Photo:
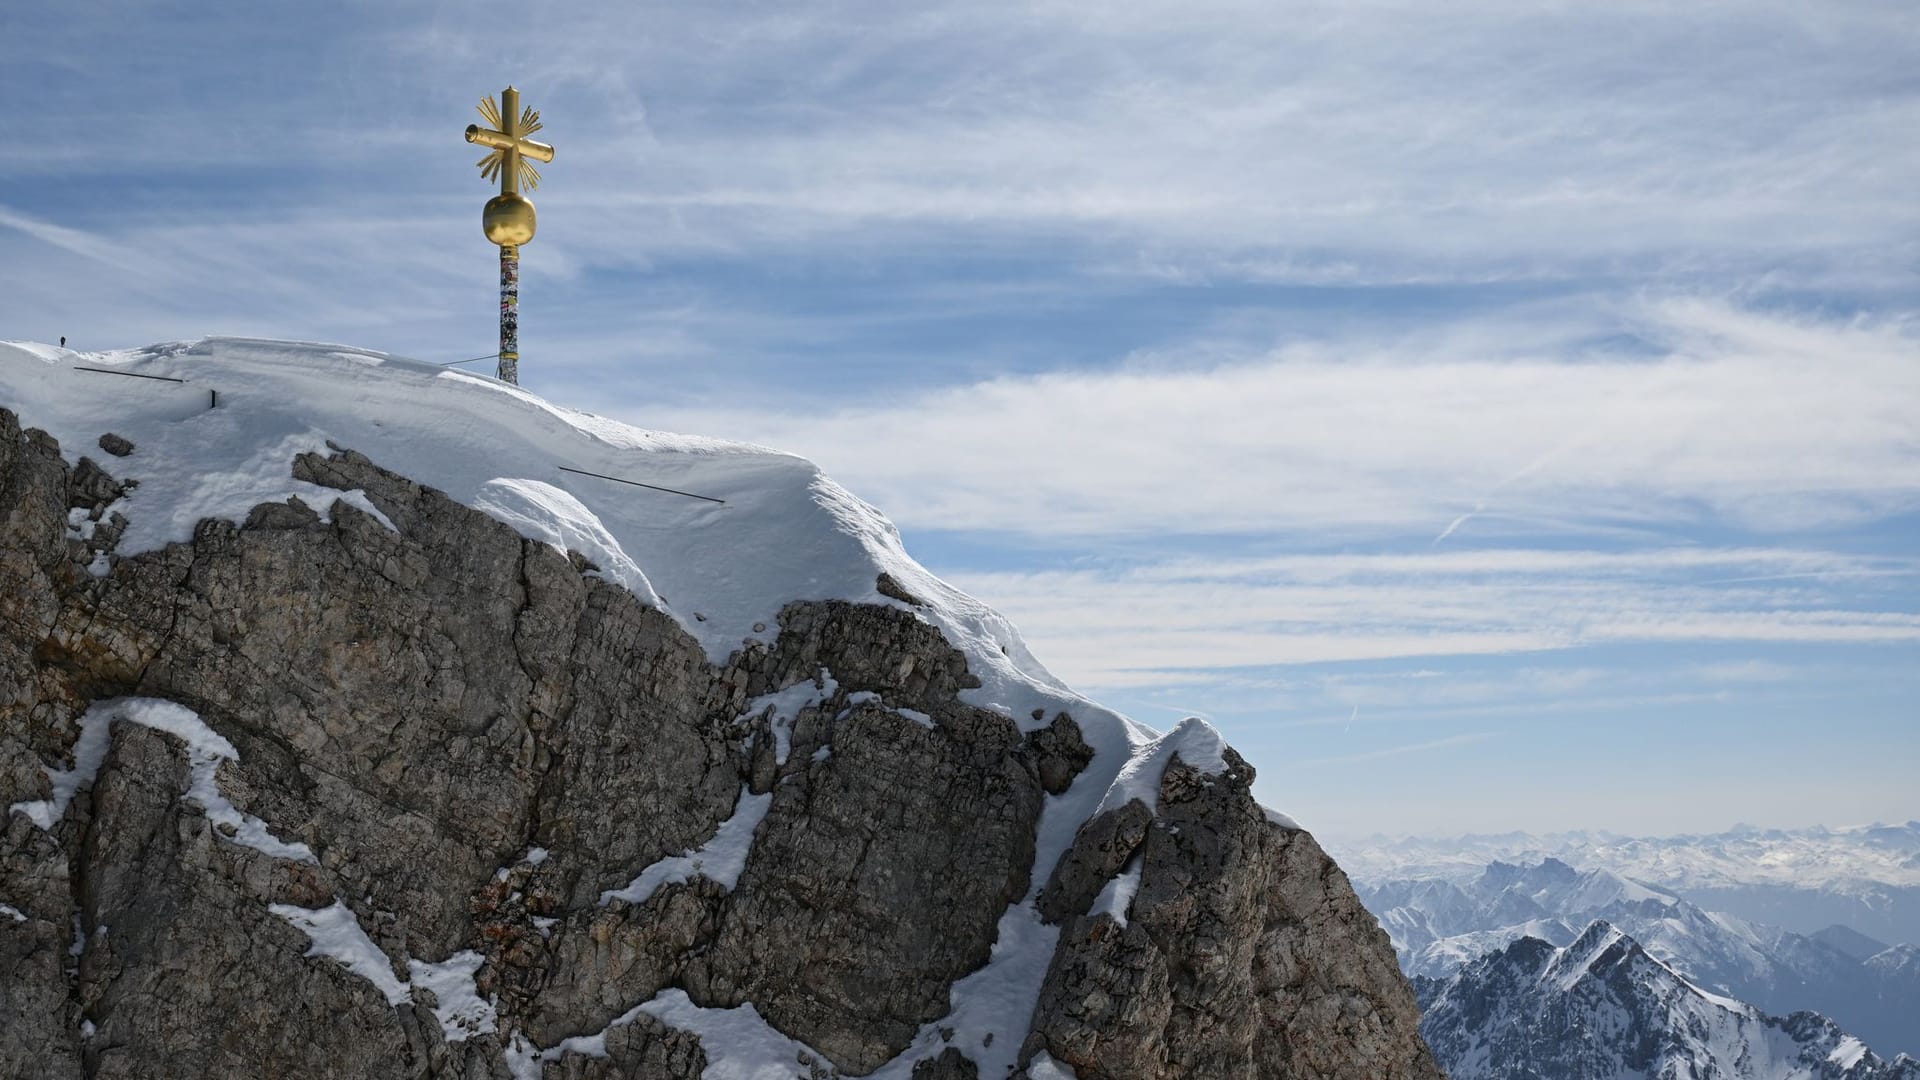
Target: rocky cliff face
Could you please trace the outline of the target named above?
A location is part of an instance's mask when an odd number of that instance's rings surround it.
[[[285,465],[300,481],[365,497],[260,504],[241,522],[205,519],[189,541],[121,556],[119,503],[142,451],[114,438],[87,459],[0,409],[0,806],[0,1075],[49,1078],[262,1077],[580,1078],[737,1076],[1438,1078],[1386,938],[1311,836],[1261,811],[1239,757],[1187,762],[1175,746],[1135,795],[1086,820],[1058,863],[1035,860],[1042,820],[1095,757],[1072,715],[1015,718],[962,700],[970,665],[895,582],[879,585],[896,603],[793,602],[773,633],[716,665],[677,621],[571,556],[347,450],[298,454]]]

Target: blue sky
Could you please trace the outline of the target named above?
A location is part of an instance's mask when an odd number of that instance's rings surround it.
[[[460,134],[480,97],[515,83],[557,147],[522,270],[522,381],[557,401],[649,426],[735,436],[803,452],[894,517],[921,561],[1013,615],[1041,659],[1080,688],[1161,727],[1193,712],[1213,719],[1260,769],[1260,796],[1328,835],[1593,827],[1658,833],[1920,817],[1920,202],[1920,13],[1905,3],[1518,4],[1514,3],[934,3],[513,5],[64,3],[0,9],[0,335],[108,348],[217,333],[341,341],[444,361],[492,351],[494,264],[477,219],[488,191]]]

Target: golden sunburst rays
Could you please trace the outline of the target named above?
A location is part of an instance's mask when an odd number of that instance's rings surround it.
[[[481,170],[483,178],[490,182],[496,180],[505,164],[507,151],[501,150],[492,150],[476,163]]]
[[[529,107],[523,108],[515,127],[510,132],[503,123],[503,115],[494,97],[490,94],[478,104],[477,109],[485,120],[496,130],[512,136],[526,136],[543,129],[540,112]]]
[[[493,149],[476,163],[486,181],[495,181],[508,165],[509,154],[516,159],[512,185],[516,188],[523,184],[530,191],[538,189],[542,176],[526,156],[507,149]],[[490,126],[501,134],[517,140],[543,129],[539,111],[524,107],[511,130],[503,121],[504,117],[493,96],[489,95],[478,104],[477,109]]]
[[[503,150],[493,150],[476,163],[480,168],[484,179],[491,181],[497,179],[505,166],[509,151]],[[516,154],[517,162],[516,178],[530,191],[538,189],[541,177],[536,167],[524,156]]]
[[[481,170],[483,178],[490,182],[496,180],[506,163],[507,151],[500,149],[493,149],[476,163]],[[495,130],[506,134],[506,129],[496,101],[492,95],[488,95],[478,104],[477,109],[487,124]]]

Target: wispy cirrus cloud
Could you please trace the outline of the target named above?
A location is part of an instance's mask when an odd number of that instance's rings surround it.
[[[159,264],[150,257],[116,242],[83,230],[67,227],[29,215],[16,212],[0,204],[0,229],[10,230],[53,247],[120,271],[132,273],[149,273],[158,269]]]
[[[1507,316],[1402,340],[1345,340],[1284,346],[1260,357],[1222,364],[1150,358],[1131,369],[1002,378],[876,403],[828,404],[818,411],[691,409],[654,413],[657,422],[788,446],[809,454],[911,527],[997,530],[1033,537],[1229,534],[1374,540],[1465,533],[1479,537],[1719,521],[1768,532],[1867,521],[1920,508],[1920,361],[1920,343],[1903,324],[1803,319],[1698,301],[1672,301],[1632,309],[1605,336],[1599,323],[1564,328],[1559,342],[1541,342],[1533,327],[1502,333]]]
[[[1482,2],[1431,8],[1400,3],[1324,4],[1144,3],[1093,18],[1069,5],[990,4],[844,7],[836,19],[781,13],[622,7],[535,29],[534,65],[561,87],[630,87],[646,123],[589,152],[633,168],[625,185],[601,184],[587,198],[598,214],[633,223],[641,244],[845,244],[856,234],[885,245],[925,243],[925,229],[1028,233],[1045,242],[1150,248],[1162,265],[1225,271],[1261,259],[1269,276],[1321,279],[1338,267],[1361,279],[1443,271],[1466,276],[1721,272],[1758,263],[1833,276],[1903,276],[1886,243],[1889,222],[1914,222],[1898,178],[1915,153],[1896,137],[1917,114],[1903,59],[1919,34],[1909,11],[1883,3],[1812,16],[1793,4],[1631,5],[1603,8]],[[422,51],[428,59],[466,38],[441,24]]]
[[[1849,586],[1864,577],[1896,575],[1909,584],[1920,571],[1920,560],[1866,557],[1797,550],[1659,550],[1634,553],[1496,549],[1462,553],[1301,556],[1161,562],[1114,570],[1050,570],[960,574],[958,584],[1001,605],[1021,626],[1039,656],[1071,683],[1104,687],[1157,686],[1200,679],[1224,669],[1285,667],[1340,662],[1539,653],[1603,645],[1666,643],[1920,645],[1920,612],[1884,609]],[[1701,569],[1789,567],[1815,576],[1770,584],[1712,584]],[[1563,673],[1558,688],[1537,687],[1543,698],[1573,692]],[[1418,688],[1443,705],[1447,687]],[[1719,668],[1717,682],[1742,669]]]
[[[1365,762],[1475,744],[1497,736],[1499,732],[1488,731],[1457,734],[1441,738],[1354,753],[1300,759],[1296,764],[1303,766]]]
[[[0,52],[17,110],[0,176],[34,219],[138,248],[175,229],[208,261],[206,295],[176,298],[184,321],[233,318],[216,298],[264,269],[326,294],[361,276],[355,304],[275,307],[288,336],[340,338],[484,291],[484,249],[472,274],[441,271],[447,252],[477,242],[470,209],[422,210],[422,203],[479,199],[458,131],[477,95],[497,89],[503,63],[488,27],[512,20],[521,44],[507,70],[545,108],[562,155],[542,196],[541,274],[562,267],[712,289],[745,268],[792,280],[829,273],[932,322],[941,308],[894,287],[1044,263],[1046,287],[1325,285],[1580,283],[1610,291],[1656,281],[1897,296],[1910,291],[1920,217],[1910,197],[1920,96],[1908,74],[1920,27],[1906,4],[1704,3],[1684,6],[1347,3],[1146,2],[1093,16],[1074,5],[940,2],[908,8],[866,0],[832,9],[591,3],[531,21],[501,1],[448,10],[364,5],[352,20],[300,9],[252,19],[76,5],[11,12]],[[288,262],[264,261],[236,218],[304,224],[273,243]],[[598,339],[621,287],[594,279]],[[621,323],[640,337],[661,324],[643,310]]]

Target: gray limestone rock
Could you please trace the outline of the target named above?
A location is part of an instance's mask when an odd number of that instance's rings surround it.
[[[1086,914],[1100,891],[1123,867],[1144,842],[1154,814],[1141,800],[1133,799],[1117,809],[1097,814],[1081,826],[1072,845],[1055,866],[1048,882],[1037,900],[1039,912],[1047,922],[1056,924]]]
[[[1055,913],[1079,912],[1063,930],[1024,1050],[1027,1058],[1042,1049],[1086,1078],[1211,1076],[1437,1080],[1442,1076],[1418,1033],[1418,1011],[1405,979],[1397,978],[1386,938],[1339,871],[1305,832],[1270,821],[1250,795],[1252,769],[1228,750],[1226,772],[1211,776],[1173,758],[1162,779],[1158,805],[1140,848],[1140,881],[1123,925],[1107,912],[1086,916],[1088,872],[1069,868],[1056,876]],[[1138,813],[1134,804],[1088,823],[1062,868],[1114,865]]]
[[[1061,711],[1047,727],[1034,729],[1027,736],[1029,749],[1036,766],[1042,786],[1049,795],[1063,794],[1075,778],[1091,760],[1093,751],[1086,743],[1078,726],[1067,713]]]
[[[777,1028],[821,1032],[808,1042],[849,1073],[863,1074],[896,1056],[924,1023],[946,1014],[951,982],[986,963],[1002,912],[1025,893],[1043,792],[1023,758],[1024,743],[1010,719],[976,710],[962,714],[970,723],[930,728],[875,704],[854,707],[832,727],[831,756],[794,772],[778,787],[716,941],[689,970],[689,991],[698,1003],[729,1007],[750,1000]]]
[[[877,576],[876,591],[883,595],[915,607],[925,607],[925,602],[902,586],[891,574],[883,572]]]
[[[67,465],[53,440],[0,413],[0,806],[49,798],[49,771],[73,768],[82,715],[102,700],[135,695],[183,704],[238,752],[216,769],[218,795],[312,861],[259,851],[208,818],[179,738],[123,720],[113,725],[103,766],[47,831],[11,812],[0,834],[0,1075],[56,1077],[400,1077],[510,1080],[506,1055],[515,1032],[541,1048],[604,1032],[607,1057],[565,1053],[543,1066],[547,1079],[699,1075],[709,1056],[697,1037],[645,1017],[607,1024],[671,987],[712,1008],[750,1002],[773,1027],[825,1056],[793,1063],[795,1076],[861,1075],[896,1057],[949,1011],[953,983],[988,962],[1002,916],[1029,893],[1041,809],[1085,770],[1094,753],[1065,713],[1024,735],[1010,718],[960,700],[977,681],[962,654],[910,607],[817,600],[788,604],[772,637],[749,642],[720,666],[671,618],[590,572],[592,567],[343,448],[289,461],[292,476],[367,499],[261,504],[240,522],[202,521],[189,540],[132,557],[113,552],[142,455]],[[1170,768],[1155,812],[1138,802],[1088,823],[1041,893],[1041,910],[1063,928],[1028,1042],[1092,1076],[1433,1077],[1387,942],[1309,836],[1268,823],[1245,790],[1252,772],[1238,765],[1223,777]],[[734,812],[745,794],[766,803],[736,884],[697,868],[637,903],[603,899],[659,860],[699,850]],[[496,1010],[498,1031],[443,1033],[431,993],[406,986],[412,962],[433,963],[477,952],[474,990]],[[405,1001],[325,955],[273,905],[318,909],[344,903]],[[838,688],[792,718],[791,753],[777,761],[769,714],[748,712],[754,697],[829,676]],[[1085,912],[1108,879],[1137,856],[1142,878],[1127,927]],[[979,1070],[956,1046],[914,1062],[920,1080],[970,1080]]]
[[[978,1080],[978,1068],[974,1062],[956,1049],[950,1047],[945,1049],[936,1057],[925,1059],[915,1065],[911,1075],[913,1080]]]
[[[667,884],[640,906],[617,900],[605,908],[575,916],[541,959],[545,976],[534,988],[525,1013],[529,1033],[539,1045],[551,1045],[572,1034],[599,1030],[633,1006],[681,980],[689,956],[716,937],[718,916],[728,893],[708,878],[697,877],[687,884]]]
[[[119,1079],[283,1074],[365,1078],[423,1075],[440,1033],[430,1016],[423,1027],[413,1005],[392,1006],[370,983],[333,963],[307,960],[308,936],[269,911],[269,902],[323,907],[332,901],[306,865],[279,860],[217,838],[205,815],[181,801],[189,780],[184,752],[171,736],[123,724],[93,790],[78,883],[80,927],[87,935],[74,994],[94,1034],[83,1039],[89,1076]]]
[[[75,935],[67,854],[57,840],[18,814],[9,816],[0,835],[0,902],[8,908],[0,915],[0,1001],[0,1076],[44,1077],[48,1080],[77,1080],[82,1077],[80,1019],[68,992],[78,964],[69,951]]]

